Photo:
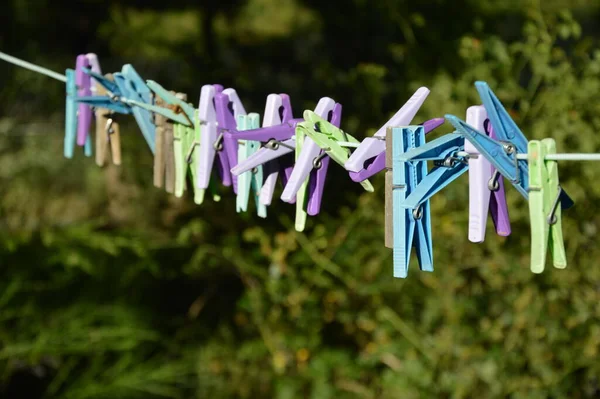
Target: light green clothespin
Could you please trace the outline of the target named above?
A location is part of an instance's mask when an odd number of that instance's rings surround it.
[[[196,182],[196,176],[199,159],[199,152],[197,148],[199,144],[200,133],[199,120],[193,128],[177,123],[173,124],[174,132],[175,177],[175,197],[182,197],[186,187],[186,178],[189,169],[192,179],[192,183],[194,194],[194,202],[199,205],[204,201],[205,190],[198,188]]]
[[[267,214],[266,205],[260,203],[259,198],[260,192],[263,182],[263,171],[262,164],[252,170],[238,175],[238,183],[236,201],[236,209],[238,213],[247,212],[250,194],[252,191],[257,209],[257,213],[259,217],[266,218]],[[260,142],[251,140],[238,140],[238,163],[243,161],[260,149]],[[251,113],[250,114],[237,116],[237,130],[243,130],[256,129],[260,127],[260,118],[258,113]]]
[[[547,154],[556,154],[556,144],[554,139],[545,139],[541,141],[535,140],[529,141],[528,146],[529,180],[529,204],[532,240],[531,247],[531,272],[540,273],[544,271],[546,260],[546,254],[549,246],[552,255],[554,268],[566,268],[567,263],[562,231],[561,212],[559,197],[562,190],[559,184],[557,161],[546,160]]]
[[[304,133],[310,137],[313,141],[329,155],[329,157],[343,167],[345,163],[349,158],[351,154],[348,148],[340,144],[340,142],[353,143],[360,143],[357,139],[338,128],[313,112],[309,110],[305,110],[304,115],[305,122],[300,123],[298,126],[303,128]],[[361,184],[366,191],[373,192],[374,188],[368,180],[364,180]]]

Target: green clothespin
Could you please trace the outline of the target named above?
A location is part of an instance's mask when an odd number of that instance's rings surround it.
[[[547,154],[556,154],[556,144],[554,139],[545,139],[541,141],[535,140],[529,141],[528,146],[529,180],[529,204],[532,240],[531,247],[531,272],[540,273],[544,271],[546,260],[546,254],[549,246],[552,255],[554,267],[562,269],[566,267],[567,263],[562,231],[561,210],[559,197],[562,191],[559,182],[557,161],[546,160]]]
[[[305,110],[304,115],[305,122],[298,124],[303,128],[304,134],[308,135],[313,141],[329,155],[329,157],[343,167],[351,155],[349,148],[340,144],[342,142],[359,144],[360,141],[333,125],[310,110]],[[360,183],[366,191],[373,192],[374,188],[368,180],[365,180]]]
[[[175,197],[182,197],[186,187],[186,176],[189,169],[192,177],[194,196],[194,202],[199,205],[203,203],[205,191],[197,187],[196,180],[196,169],[198,162],[199,151],[195,151],[199,141],[196,141],[196,129],[191,128],[178,123],[173,124],[174,132],[174,144],[175,166]]]
[[[252,191],[257,209],[257,213],[259,217],[266,218],[267,214],[266,205],[260,203],[259,198],[261,188],[263,184],[263,169],[261,164],[253,170],[243,173],[238,176],[238,186],[236,200],[236,209],[238,213],[247,212],[250,194]],[[238,163],[243,161],[260,149],[261,145],[260,141],[248,140],[238,140]],[[237,129],[241,130],[258,129],[260,122],[259,114],[255,113],[237,116]]]

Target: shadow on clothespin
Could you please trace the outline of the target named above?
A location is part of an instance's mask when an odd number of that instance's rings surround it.
[[[529,141],[528,146],[529,180],[529,207],[531,227],[531,271],[535,273],[542,273],[545,267],[546,255],[549,247],[552,255],[554,267],[562,269],[567,266],[566,255],[562,231],[562,220],[560,203],[561,199],[561,188],[559,182],[557,161],[548,160],[545,156],[556,153],[556,142],[552,139],[545,139],[541,141],[535,140]]]

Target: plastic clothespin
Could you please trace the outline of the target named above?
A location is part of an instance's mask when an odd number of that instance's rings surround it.
[[[297,129],[304,129],[304,134],[311,138],[330,158],[343,167],[345,162],[347,161],[351,153],[348,147],[343,146],[340,142],[359,143],[357,139],[315,114],[313,111],[307,110],[303,114],[305,122],[299,124]],[[360,183],[366,191],[373,192],[374,188],[368,180],[363,180]]]
[[[254,170],[245,172],[238,176],[238,190],[236,198],[236,208],[237,212],[247,212],[250,194],[252,193],[255,200],[258,215],[266,219],[267,213],[266,205],[262,204],[259,198],[261,189],[263,182],[263,170],[262,166],[258,166]],[[237,115],[237,129],[239,132],[251,129],[258,129],[260,124],[258,113],[250,113],[249,115]],[[248,140],[238,140],[238,159],[243,160],[258,150],[260,146],[260,141]]]
[[[386,149],[374,158],[372,158],[365,163],[365,167],[358,172],[349,172],[351,179],[356,182],[361,182],[373,176],[386,168]],[[446,120],[443,118],[435,118],[422,123],[426,134],[427,134],[443,124]]]
[[[215,96],[215,103],[218,125],[217,131],[222,137],[222,149],[218,154],[221,167],[223,170],[223,174],[227,174],[232,183],[234,193],[238,194],[237,185],[238,177],[231,174],[231,169],[237,165],[238,161],[238,145],[236,137],[237,127],[236,117],[247,114],[235,90],[231,88],[227,88]]]
[[[165,187],[168,164],[166,160],[168,151],[174,151],[173,147],[174,145],[172,141],[168,144],[166,131],[168,120],[164,115],[157,113],[154,114],[155,136],[155,148],[153,168],[153,183],[155,187],[160,188]],[[153,103],[159,107],[166,107],[167,104],[157,95],[155,95]],[[173,162],[170,168],[174,168],[174,158],[172,158]],[[173,176],[175,171],[170,171]],[[171,139],[173,138],[171,134]]]
[[[415,247],[420,267],[424,271],[433,271],[433,254],[430,209],[429,201],[424,201],[417,210],[407,208],[402,205],[411,194],[413,189],[418,186],[427,175],[427,162],[423,161],[406,162],[402,157],[406,152],[425,144],[425,134],[422,125],[402,128],[391,128],[388,134],[392,141],[392,195],[393,209],[392,216],[394,277],[407,278],[411,249]]]
[[[215,155],[222,150],[222,142],[217,139],[217,116],[215,104],[215,96],[223,91],[223,86],[219,85],[204,85],[201,90],[198,113],[199,119],[201,126],[200,149],[200,158],[197,176],[197,186],[201,189],[207,189],[210,183],[210,179],[215,159]],[[231,174],[223,172],[222,167],[219,171],[223,185],[227,186],[231,186]],[[220,162],[216,164],[219,166]]]
[[[282,125],[263,128],[250,132],[240,132],[238,137],[249,139],[255,139],[265,143],[263,147],[243,162],[232,168],[232,173],[237,175],[253,168],[259,165],[269,165],[271,161],[278,160],[281,166],[281,179],[285,188],[294,169],[293,159],[286,159],[296,148],[296,126],[305,119],[293,119],[291,106],[288,96],[281,94],[282,104],[280,108]],[[315,109],[316,114],[322,116],[326,116],[333,111],[335,101],[328,97],[323,97],[319,101]],[[308,204],[321,204],[316,196],[311,196]],[[269,190],[269,203],[272,196],[273,187],[268,187],[264,190]],[[291,203],[296,202],[296,196],[288,198],[286,202]],[[318,206],[310,206],[311,211],[318,211]],[[318,185],[312,185],[313,192]]]
[[[511,232],[510,222],[504,187],[503,177],[499,175],[497,181],[492,179],[495,169],[484,156],[478,156],[477,148],[467,139],[464,144],[465,152],[476,155],[468,159],[469,169],[469,225],[468,238],[470,242],[480,243],[484,241],[485,237],[488,213],[491,215],[497,234],[501,236],[508,236]],[[490,138],[497,138],[487,117],[486,108],[480,105],[468,107],[466,115],[466,122],[479,132],[485,132]]]
[[[531,224],[531,271],[535,273],[542,273],[545,267],[547,250],[549,246],[552,255],[554,267],[562,269],[567,267],[567,263],[562,231],[561,209],[558,205],[561,200],[561,189],[559,181],[557,161],[545,160],[547,154],[556,154],[556,142],[552,139],[545,139],[541,141],[533,140],[528,143],[529,179],[529,208]]]
[[[411,97],[390,120],[389,120],[377,131],[373,137],[365,138],[356,150],[352,154],[349,159],[344,165],[347,170],[351,172],[359,172],[365,168],[365,164],[370,160],[383,152],[386,147],[385,142],[386,130],[388,127],[405,126],[409,125],[419,109],[429,94],[430,90],[425,87],[420,87]]]
[[[303,128],[297,126],[295,133],[296,146],[295,151],[295,165],[281,196],[282,200],[289,202],[296,200],[296,208],[295,229],[303,232],[308,215],[314,216],[320,212],[321,201],[330,158],[310,137],[307,137]],[[331,123],[335,126],[339,126],[341,119],[341,113],[342,109],[341,104],[335,103],[331,112]]]
[[[66,79],[66,101],[65,124],[65,131],[63,152],[65,157],[70,159],[74,156],[74,152],[77,141],[78,121],[78,108],[80,104],[78,104],[78,91],[77,80],[81,79],[80,74],[89,63],[83,54],[77,57],[75,70],[67,69],[65,73]],[[84,153],[87,157],[92,155],[92,150],[91,139],[84,140]]]
[[[293,119],[290,96],[283,94],[270,94],[267,98],[262,128],[236,132],[235,138],[239,140],[250,140],[262,142],[264,146],[245,159],[238,159],[238,164],[231,169],[232,174],[238,176],[262,165],[264,180],[260,195],[260,202],[267,206],[271,204],[277,179],[281,172],[282,181],[285,187],[287,179],[293,167],[293,161],[292,157],[277,158],[265,161],[263,157],[273,155],[274,151],[279,150],[280,146],[289,153],[294,149],[285,147],[284,142],[293,138],[296,125],[303,119]]]
[[[91,107],[83,103],[78,103],[77,122],[77,145],[86,147],[85,151],[87,156],[92,155],[87,153],[91,151],[91,139],[89,136],[89,132],[92,120],[92,112]],[[84,72],[84,68],[89,68],[91,65],[88,56],[82,54],[77,57],[76,64],[76,73],[77,95],[79,97],[84,97],[91,96],[91,79],[89,75]]]
[[[145,82],[129,63],[123,66],[120,74],[114,74],[114,79],[126,98],[140,103],[144,103],[152,105],[152,94]],[[155,127],[152,112],[146,109],[137,106],[132,108],[133,114],[153,155],[155,151]]]
[[[427,161],[433,161],[435,167],[424,176],[416,186],[411,187],[410,192],[400,204],[400,206],[417,211],[419,207],[461,175],[468,170],[468,163],[464,156],[459,156],[457,153],[464,151],[464,137],[456,133],[451,133],[398,155],[396,159],[404,162]],[[420,136],[420,132],[415,134]]]
[[[519,192],[527,199],[528,195],[528,165],[526,160],[518,160],[516,156],[519,152],[525,154],[527,150],[527,140],[516,124],[486,82],[476,82],[475,84],[481,98],[491,124],[498,140],[490,138],[467,125],[457,117],[451,116],[450,121],[459,133],[463,134],[484,157],[488,159],[501,174],[508,179]],[[563,190],[561,194],[561,205],[563,209],[571,208],[574,204],[572,200]]]
[[[147,80],[147,85],[149,89],[161,98],[167,104],[175,107],[175,111],[169,108],[165,108],[171,112],[163,115],[175,121],[176,120],[180,123],[192,128],[195,125],[194,120],[196,113],[196,109],[186,101],[180,98],[164,88],[156,82],[151,80]],[[178,115],[177,119],[174,119],[174,115]]]

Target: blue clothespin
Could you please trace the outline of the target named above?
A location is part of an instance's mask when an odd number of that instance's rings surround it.
[[[433,271],[433,254],[430,209],[429,201],[423,202],[419,208],[413,211],[401,205],[427,175],[427,161],[404,162],[402,155],[411,150],[425,144],[425,132],[422,126],[391,128],[392,143],[393,185],[393,249],[394,277],[406,278],[408,271],[411,249],[415,247],[420,267],[424,271]]]
[[[422,204],[451,183],[468,170],[468,162],[464,156],[459,156],[457,153],[464,151],[464,137],[459,134],[454,133],[443,136],[426,144],[422,145],[399,156],[400,160],[405,162],[424,161],[433,161],[435,166],[421,181],[403,201],[401,206],[410,209],[416,209]]]
[[[474,129],[459,118],[452,115],[447,115],[447,119],[455,127],[456,131],[470,141],[482,156],[486,157],[499,173],[509,180],[518,191],[527,199],[529,187],[529,167],[526,159],[518,159],[517,154],[527,154],[527,140],[493,92],[485,82],[476,82],[476,87],[479,93],[497,138],[493,139]],[[561,195],[561,209],[567,209],[574,205],[573,200],[562,190]]]
[[[75,78],[75,71],[71,69],[67,69],[65,73],[67,79],[66,84],[66,122],[65,127],[64,150],[64,156],[67,158],[72,158],[74,154],[74,150],[76,142],[77,124],[77,111],[78,107],[75,99],[77,95],[77,88]]]
[[[114,74],[114,78],[121,91],[126,98],[142,103],[153,104],[152,95],[150,90],[144,81],[130,64],[123,65],[121,73]],[[153,155],[155,151],[155,127],[152,112],[137,106],[132,108],[133,114]]]

